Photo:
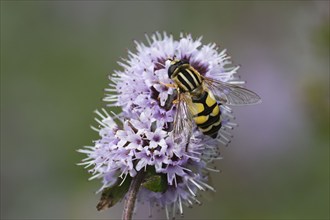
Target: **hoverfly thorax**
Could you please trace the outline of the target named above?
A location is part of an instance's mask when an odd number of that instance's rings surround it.
[[[202,79],[201,78],[200,73],[191,66],[188,61],[184,60],[171,60],[171,65],[168,70],[168,74],[169,78],[173,80],[176,85],[177,85],[181,92],[188,92],[190,93],[200,87],[202,83]]]

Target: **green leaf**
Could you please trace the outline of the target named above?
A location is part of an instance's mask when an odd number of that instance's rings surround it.
[[[132,178],[129,176],[127,176],[127,177],[123,184],[121,186],[120,184],[122,180],[123,179],[118,178],[116,184],[110,187],[105,188],[102,192],[102,194],[99,202],[96,207],[98,211],[103,210],[104,210],[113,206],[123,198],[128,191]]]
[[[142,184],[143,187],[151,191],[156,192],[162,192],[162,193],[166,191],[167,189],[167,182],[166,175],[162,174],[154,174],[146,177],[144,182]]]

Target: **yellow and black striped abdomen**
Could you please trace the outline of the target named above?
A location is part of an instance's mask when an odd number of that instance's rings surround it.
[[[211,136],[212,138],[216,138],[219,130],[221,127],[221,119],[220,114],[221,114],[219,106],[216,101],[216,100],[211,91],[207,90],[205,90],[200,96],[196,97],[192,97],[192,108],[190,108],[192,112],[194,120],[197,126],[203,134]]]

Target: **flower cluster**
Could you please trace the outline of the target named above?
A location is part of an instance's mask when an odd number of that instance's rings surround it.
[[[119,114],[109,113],[104,109],[96,111],[99,127],[93,129],[99,133],[100,139],[96,141],[93,146],[88,146],[78,151],[88,156],[80,164],[88,167],[93,175],[90,179],[101,178],[103,182],[100,191],[116,186],[121,186],[132,177],[136,176],[138,171],[148,173],[139,193],[140,198],[149,202],[151,206],[158,205],[165,208],[167,216],[169,216],[169,209],[183,213],[183,205],[191,206],[195,203],[201,203],[196,197],[199,190],[215,190],[208,183],[208,171],[218,171],[208,166],[211,162],[221,158],[218,148],[220,143],[227,144],[230,140],[230,135],[225,129],[232,129],[235,124],[228,121],[232,118],[231,109],[221,104],[221,114],[222,126],[216,139],[202,134],[197,128],[193,128],[192,136],[187,140],[184,136],[180,141],[174,141],[172,134],[174,116],[176,112],[176,107],[173,103],[177,95],[175,89],[164,85],[172,83],[167,74],[169,64],[165,61],[169,58],[186,59],[202,75],[226,82],[236,80],[235,74],[238,67],[227,66],[230,62],[225,50],[219,51],[215,44],[202,45],[201,38],[195,40],[189,35],[181,35],[180,40],[174,40],[171,35],[155,33],[151,38],[147,37],[148,45],[136,42],[136,53],[128,51],[128,59],[123,59],[119,64],[123,69],[110,76],[111,82],[106,90],[108,93],[104,99],[110,107],[119,106],[123,111]],[[153,187],[149,185],[162,185],[159,187]]]

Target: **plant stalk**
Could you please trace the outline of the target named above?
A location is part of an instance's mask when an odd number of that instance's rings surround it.
[[[135,177],[133,177],[132,181],[129,188],[125,202],[124,207],[122,218],[122,220],[131,220],[132,218],[133,213],[135,205],[135,203],[139,189],[144,178],[145,174],[144,170],[140,170]]]

